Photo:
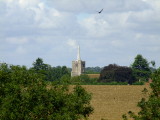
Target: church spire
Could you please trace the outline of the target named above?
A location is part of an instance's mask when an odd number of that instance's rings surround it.
[[[77,61],[80,60],[81,60],[80,55],[80,46],[78,44],[78,50],[77,57]]]

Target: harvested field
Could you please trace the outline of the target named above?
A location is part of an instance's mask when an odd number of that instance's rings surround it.
[[[147,85],[141,85],[137,86],[127,85],[83,85],[84,89],[85,87],[87,91],[93,94],[91,103],[94,108],[94,113],[90,116],[89,120],[101,120],[102,118],[108,120],[122,120],[122,115],[128,112],[129,111],[138,112],[139,110],[139,108],[137,106],[137,102],[141,100],[142,97],[145,97],[141,91],[146,87],[148,90],[149,86]]]
[[[91,78],[99,78],[100,74],[86,74]]]

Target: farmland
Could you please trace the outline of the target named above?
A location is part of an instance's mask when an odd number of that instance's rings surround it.
[[[100,74],[86,74],[91,78],[99,78]]]
[[[122,120],[122,118],[121,116],[129,111],[138,112],[139,108],[137,106],[137,102],[141,100],[142,97],[145,97],[143,93],[141,92],[145,87],[148,88],[150,87],[147,85],[138,86],[126,85],[110,85],[85,85],[83,86],[88,92],[92,93],[92,99],[91,103],[94,108],[94,113],[90,116],[89,120],[101,120],[102,118],[108,120]]]

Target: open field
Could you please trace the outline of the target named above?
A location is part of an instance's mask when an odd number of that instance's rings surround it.
[[[146,87],[148,90],[149,86],[147,85],[142,85],[137,86],[127,85],[85,85],[82,87],[86,88],[87,91],[93,94],[91,103],[94,108],[94,113],[90,116],[89,120],[101,120],[102,118],[108,120],[122,120],[122,115],[128,112],[129,111],[138,112],[139,108],[137,106],[137,102],[141,100],[142,97],[145,97],[141,91]]]
[[[91,78],[99,78],[100,74],[86,74]]]

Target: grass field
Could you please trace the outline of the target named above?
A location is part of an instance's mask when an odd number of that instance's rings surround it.
[[[145,87],[148,88],[150,87],[147,85],[132,86],[132,85],[93,85],[85,85],[83,86],[88,92],[92,93],[92,99],[91,103],[94,108],[94,112],[89,118],[89,120],[101,120],[102,118],[106,120],[122,120],[122,115],[128,112],[129,111],[138,112],[139,110],[139,108],[137,106],[137,102],[141,100],[142,97],[144,97],[144,94],[141,92]]]

